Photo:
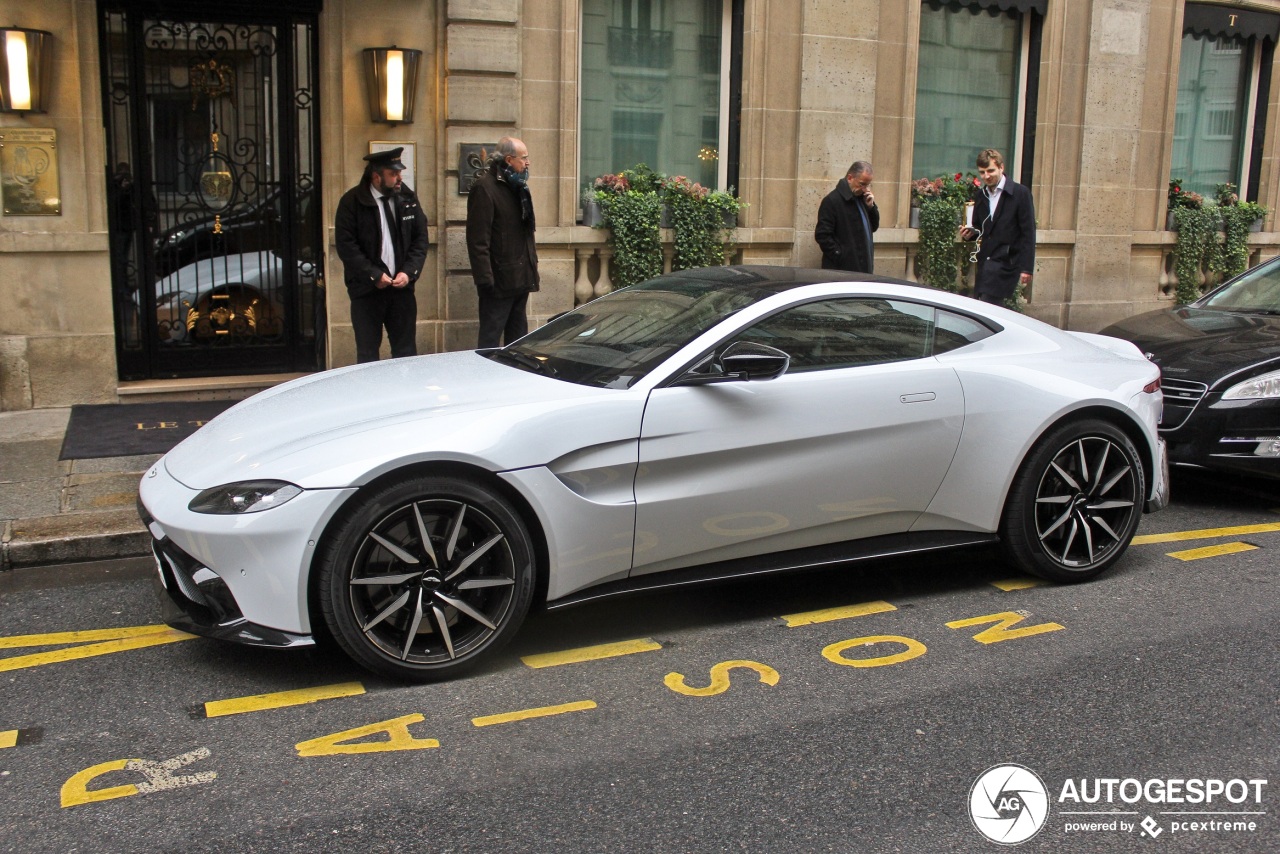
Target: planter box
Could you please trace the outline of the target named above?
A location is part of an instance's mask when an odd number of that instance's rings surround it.
[[[920,209],[917,205],[910,208],[909,223],[909,227],[915,229],[919,229],[920,215]]]
[[[1263,221],[1261,220],[1256,220],[1250,225],[1249,232],[1262,232]]]
[[[602,209],[598,201],[592,200],[584,201],[582,221],[583,225],[591,227],[598,227],[602,225],[604,221]]]
[[[1174,212],[1171,210],[1167,212],[1165,229],[1171,231],[1177,231],[1178,229],[1176,221],[1175,222]]]
[[[660,228],[672,228],[671,215],[671,211],[670,206],[664,203],[661,208]]]
[[[724,228],[728,229],[737,228],[737,214],[730,211],[722,211],[722,223]]]

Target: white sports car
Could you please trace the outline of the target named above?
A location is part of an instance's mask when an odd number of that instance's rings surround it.
[[[153,537],[166,621],[197,634],[266,646],[303,646],[325,630],[362,666],[404,680],[431,680],[455,675],[511,639],[534,601],[555,608],[614,593],[996,542],[1016,567],[1060,582],[1089,579],[1119,560],[1144,513],[1168,503],[1167,463],[1156,429],[1162,402],[1159,370],[1126,341],[1058,330],[1016,313],[955,295],[853,274],[766,267],[728,267],[675,273],[622,290],[567,313],[504,349],[435,355],[343,368],[287,383],[238,404],[168,453],[141,480],[140,507]]]

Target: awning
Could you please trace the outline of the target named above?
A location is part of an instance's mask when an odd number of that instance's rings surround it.
[[[993,14],[1015,11],[1020,13],[1035,12],[1042,16],[1045,15],[1048,0],[925,0],[926,4],[937,11],[946,8],[956,9],[968,8],[974,11],[987,11]]]
[[[1275,43],[1280,33],[1280,15],[1234,7],[1192,3],[1187,3],[1185,7],[1183,33],[1217,39],[1221,38],[1246,40],[1250,38],[1269,39]]]

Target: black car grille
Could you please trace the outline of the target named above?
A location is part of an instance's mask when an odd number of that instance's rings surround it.
[[[1165,430],[1175,430],[1183,425],[1207,392],[1207,384],[1163,377],[1161,383],[1164,399],[1160,429]]]

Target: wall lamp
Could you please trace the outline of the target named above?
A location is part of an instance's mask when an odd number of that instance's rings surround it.
[[[46,101],[51,84],[52,62],[52,36],[51,32],[14,27],[0,28],[0,45],[3,49],[3,56],[0,60],[0,112],[35,113],[46,113]]]
[[[422,56],[422,50],[402,49],[394,46],[383,48],[368,48],[363,50],[365,74],[371,121],[395,124],[413,122],[419,64]]]

